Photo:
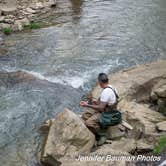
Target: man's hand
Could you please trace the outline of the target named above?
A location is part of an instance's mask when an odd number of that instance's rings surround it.
[[[99,103],[99,101],[94,100],[92,101],[93,105],[98,105]]]
[[[88,102],[84,101],[81,101],[80,104],[80,106],[85,107],[89,106],[88,105]]]

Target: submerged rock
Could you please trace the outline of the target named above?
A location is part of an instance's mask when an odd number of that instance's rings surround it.
[[[73,157],[78,155],[79,154],[89,154],[95,142],[95,137],[84,124],[78,116],[66,108],[65,111],[61,113],[56,117],[51,126],[48,135],[48,137],[45,144],[43,153],[41,157],[41,162],[45,164],[55,165],[59,163],[60,163],[60,158],[64,157],[65,156],[69,156]]]
[[[5,56],[7,54],[8,50],[4,48],[0,48],[0,57]],[[1,45],[1,40],[0,43]]]
[[[22,82],[26,82],[36,80],[40,80],[38,79],[34,76],[25,72],[21,71],[17,71],[15,72],[9,72],[11,73],[5,72],[1,72],[0,75],[0,86],[2,86],[2,85],[7,87],[14,86],[14,85]]]

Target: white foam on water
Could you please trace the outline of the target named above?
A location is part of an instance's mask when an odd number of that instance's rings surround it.
[[[40,73],[32,71],[22,70],[23,71],[36,77],[42,80],[47,80],[47,78]]]
[[[2,67],[2,71],[9,72],[13,72],[18,71],[18,69],[5,65]]]
[[[106,64],[99,66],[94,67],[90,70],[86,70],[83,72],[82,73],[78,72],[78,75],[66,75],[52,76],[48,76],[48,77],[45,75],[44,74],[33,71],[30,71],[22,69],[18,69],[16,70],[15,68],[11,69],[11,68],[6,69],[7,72],[11,72],[20,70],[27,73],[31,74],[36,77],[42,80],[46,80],[53,83],[58,83],[63,85],[67,85],[77,89],[80,88],[85,88],[84,85],[89,82],[89,81],[97,78],[98,74],[99,73],[103,72],[108,74],[111,69],[115,66],[118,66],[122,64],[120,64],[118,59],[114,60],[116,61],[111,61]]]
[[[48,77],[47,80],[49,80],[51,82],[58,83],[66,85],[68,85],[72,86],[72,87],[77,89],[78,88],[83,87],[84,84],[87,80],[81,77],[75,76],[68,77],[66,76],[60,76],[58,77]]]
[[[54,76],[49,77],[45,76],[40,73],[32,71],[22,70],[23,71],[33,75],[34,76],[42,80],[46,80],[53,83],[57,83],[65,85],[69,85],[73,87],[74,88],[78,88],[83,87],[84,83],[85,80],[83,78],[76,76],[70,76],[72,77],[64,76],[58,76],[54,77]]]

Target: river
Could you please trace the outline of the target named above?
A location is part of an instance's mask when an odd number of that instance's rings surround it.
[[[4,36],[5,43],[2,47],[8,51],[5,56],[0,56],[0,69],[1,73],[0,78],[0,160],[2,165],[7,166],[32,166],[37,164],[38,153],[41,148],[42,137],[37,131],[38,127],[46,120],[54,116],[59,112],[63,111],[64,107],[68,107],[75,112],[80,112],[84,110],[79,107],[79,102],[83,94],[90,90],[96,83],[96,78],[99,72],[112,73],[135,65],[152,62],[161,59],[166,59],[166,0],[86,0],[82,1],[78,0],[58,0],[55,14],[44,21],[53,23],[53,26],[27,32],[16,33],[9,36]],[[6,78],[2,73],[7,72],[10,76],[11,72],[22,71],[31,74],[38,79],[35,81],[28,81],[13,83],[14,78],[10,79]]]

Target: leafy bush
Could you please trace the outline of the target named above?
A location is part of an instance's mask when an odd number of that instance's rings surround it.
[[[10,28],[4,28],[3,31],[4,34],[9,35],[14,31]]]
[[[163,149],[166,148],[166,136],[162,136],[162,138],[161,136],[158,142],[154,148],[153,151],[155,154],[159,154],[163,152],[161,151],[165,150]]]
[[[30,25],[25,25],[24,28],[27,29],[36,29],[41,28],[41,24],[37,23],[33,23],[35,22],[28,24]]]

